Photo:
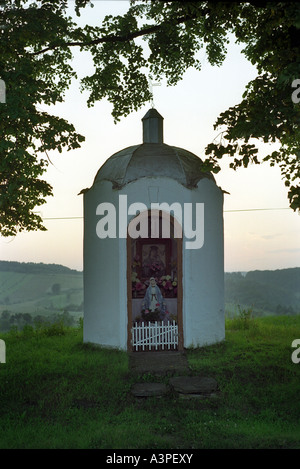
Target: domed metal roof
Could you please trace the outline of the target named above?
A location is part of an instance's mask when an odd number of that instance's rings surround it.
[[[138,145],[128,147],[112,155],[102,166],[95,177],[94,184],[104,180],[112,181],[113,188],[120,189],[129,183],[142,178],[157,177],[163,177],[170,178],[177,181],[186,187],[191,188],[196,187],[199,180],[206,178],[216,181],[211,173],[202,171],[203,161],[194,154],[184,149],[168,145],[163,143],[163,117],[154,109],[150,109],[142,120],[143,122],[143,143]]]

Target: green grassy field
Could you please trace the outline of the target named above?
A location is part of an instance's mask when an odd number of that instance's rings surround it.
[[[15,313],[22,312],[20,313],[41,314],[54,310],[56,311],[63,308],[67,304],[80,304],[83,300],[83,284],[82,275],[78,274],[52,274],[46,273],[36,274],[32,273],[4,272],[0,272],[0,297],[1,301],[0,308],[0,312],[10,310]],[[53,290],[53,285],[60,286],[58,291]]]
[[[214,377],[219,382],[220,396],[210,400],[184,400],[171,393],[166,398],[152,398],[137,400],[130,392],[131,386],[138,381],[158,379],[150,376],[132,376],[128,369],[128,357],[126,352],[107,350],[82,344],[82,328],[67,329],[60,324],[45,326],[37,331],[27,326],[22,333],[14,331],[0,336],[6,342],[6,364],[0,364],[0,448],[92,448],[115,449],[178,449],[182,448],[196,450],[202,448],[300,448],[300,365],[292,362],[292,341],[300,338],[300,316],[252,318],[246,316],[226,321],[226,340],[220,344],[187,351],[188,360],[195,374]],[[166,378],[159,379],[167,383]]]

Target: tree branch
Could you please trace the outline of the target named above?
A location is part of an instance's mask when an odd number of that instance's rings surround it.
[[[70,47],[77,46],[85,47],[86,46],[95,45],[103,43],[116,42],[124,42],[132,40],[139,37],[154,33],[160,30],[168,22],[165,22],[158,25],[155,25],[140,29],[140,30],[131,32],[125,35],[114,35],[112,34],[86,42],[82,41],[70,41],[63,44],[54,44],[43,49],[39,51],[32,53],[33,56],[39,55],[54,49],[58,47],[62,47],[66,46]],[[199,15],[204,16],[211,10],[205,9],[194,14],[185,15],[185,16],[170,20],[173,26],[175,22],[176,26],[177,25],[181,24],[193,19],[196,19]]]

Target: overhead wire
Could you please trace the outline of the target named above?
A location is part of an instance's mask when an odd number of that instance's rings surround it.
[[[233,212],[239,212],[258,211],[264,211],[283,210],[290,210],[290,208],[288,207],[282,207],[280,208],[258,208],[240,209],[224,210],[224,213]],[[43,220],[63,220],[78,219],[82,219],[85,217],[81,216],[76,216],[72,217],[46,217],[44,218],[42,217]]]

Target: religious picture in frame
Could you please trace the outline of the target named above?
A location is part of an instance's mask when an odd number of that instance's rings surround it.
[[[168,274],[170,261],[170,240],[154,239],[148,239],[146,240],[140,240],[139,246],[140,250],[141,268],[141,275],[140,273],[142,279],[148,279],[151,277],[160,277]]]

